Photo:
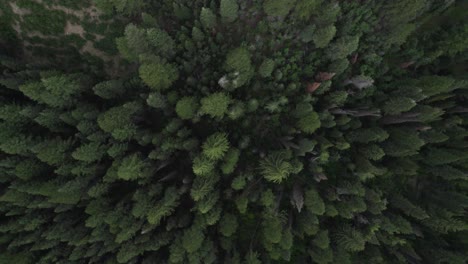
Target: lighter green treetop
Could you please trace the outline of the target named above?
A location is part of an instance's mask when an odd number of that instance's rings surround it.
[[[203,144],[202,149],[203,147],[203,154],[207,157],[212,160],[218,160],[224,157],[225,153],[228,151],[229,147],[229,142],[225,133],[215,133],[206,139],[206,140]]]
[[[224,21],[229,22],[233,22],[237,19],[238,15],[238,11],[239,7],[236,0],[221,0],[220,5],[220,14]]]
[[[176,112],[178,116],[182,119],[187,120],[193,118],[196,114],[198,110],[199,106],[199,104],[195,97],[184,97],[178,101],[176,105]]]
[[[170,87],[174,81],[178,80],[178,70],[174,65],[166,63],[160,62],[156,62],[152,63],[144,64],[140,66],[139,73],[140,77],[146,85],[147,84],[150,88],[158,91],[160,90],[164,90]]]
[[[211,9],[203,7],[200,14],[200,20],[205,29],[211,29],[215,27],[216,25],[216,16],[211,10]]]
[[[201,100],[201,112],[210,116],[214,118],[219,118],[224,116],[228,109],[228,107],[231,101],[230,97],[227,94],[220,92],[209,95]]]
[[[266,14],[270,16],[276,16],[283,17],[287,15],[294,6],[296,2],[296,0],[265,0],[263,4],[263,8]]]

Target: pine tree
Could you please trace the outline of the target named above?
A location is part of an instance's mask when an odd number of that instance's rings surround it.
[[[64,164],[67,159],[70,155],[70,151],[74,142],[70,139],[64,140],[60,138],[54,138],[56,139],[46,140],[34,146],[32,150],[36,155],[38,159],[50,165],[57,165]]]
[[[326,53],[328,57],[332,60],[335,60],[343,58],[349,55],[355,51],[358,47],[359,41],[359,37],[355,36],[345,36],[338,38],[333,42],[331,43],[327,49]]]
[[[311,212],[316,215],[323,215],[325,212],[325,204],[316,189],[310,188],[312,189],[308,189],[305,193],[304,204],[307,210]]]
[[[177,114],[180,118],[185,120],[192,119],[196,114],[198,110],[199,106],[198,102],[197,102],[196,98],[192,97],[186,97],[182,98],[177,102],[176,109],[175,109]]]
[[[110,99],[117,98],[125,93],[125,88],[123,84],[120,80],[110,80],[108,81],[102,82],[95,85],[93,88],[94,93],[99,96],[105,99]]]
[[[225,214],[222,218],[220,222],[220,233],[225,236],[228,237],[232,236],[235,233],[238,226],[237,220],[234,214]]]
[[[61,108],[68,107],[72,106],[75,102],[75,96],[83,90],[80,84],[70,76],[62,75],[57,75],[55,76],[49,76],[36,83],[32,83],[20,86],[20,91],[30,98],[40,103],[46,104],[52,107],[57,107]]]
[[[146,85],[147,84],[150,88],[158,91],[168,89],[178,78],[178,73],[177,69],[173,65],[159,62],[144,64],[140,67],[139,72],[140,77]]]
[[[203,149],[203,154],[207,157],[212,160],[218,160],[222,158],[228,150],[229,148],[229,142],[225,133],[216,133],[207,138],[202,147]]]
[[[216,23],[216,16],[211,9],[203,7],[201,10],[200,16],[200,20],[205,29],[209,30],[215,27]]]
[[[186,253],[192,254],[199,250],[202,245],[203,241],[205,238],[205,236],[199,227],[193,226],[189,229],[186,229],[182,237],[182,242],[183,248],[188,252]]]
[[[397,157],[401,157],[414,155],[418,153],[420,148],[426,143],[418,137],[418,132],[413,130],[407,129],[395,129],[390,130],[390,135],[389,139],[383,144],[383,148],[386,154],[392,156]]]
[[[163,199],[158,202],[155,206],[148,211],[147,219],[150,224],[155,225],[159,225],[161,220],[165,217],[169,216],[174,212],[175,208],[179,203],[180,195],[175,187],[168,187],[165,192]]]
[[[223,162],[220,168],[224,175],[225,174],[231,174],[235,169],[237,164],[240,157],[240,152],[238,149],[234,148],[230,148],[226,154],[224,158]]]
[[[133,124],[132,119],[132,115],[137,112],[137,105],[131,103],[120,106],[114,107],[103,113],[101,113],[97,119],[97,122],[100,128],[104,131],[112,134],[113,137],[118,140],[124,140],[129,139],[136,135],[137,126]]]
[[[314,43],[317,48],[323,48],[327,46],[334,37],[336,33],[336,29],[334,25],[329,25],[329,26],[318,28],[314,33],[312,39]]]
[[[294,10],[294,16],[302,20],[306,21],[316,12],[322,1],[323,0],[298,0],[296,4],[296,6]]]
[[[202,98],[201,103],[201,112],[210,116],[213,118],[220,118],[224,116],[226,112],[231,101],[230,97],[226,94],[221,92],[219,92],[210,95],[204,98]]]
[[[139,29],[135,24],[129,24],[125,29],[125,36],[117,39],[117,46],[120,52],[127,60],[134,61],[138,60],[139,54],[143,54],[148,53],[150,49],[149,44],[146,38],[146,35],[143,29]]]
[[[317,247],[321,249],[327,249],[329,246],[330,242],[328,230],[322,230],[321,232],[320,230],[312,241],[312,244]]]
[[[91,142],[88,144],[84,144],[78,148],[71,154],[74,159],[86,162],[92,162],[100,160],[106,151],[106,150],[105,146],[104,146],[98,142]]]
[[[366,143],[373,142],[381,142],[385,140],[389,137],[389,134],[384,130],[380,128],[376,127],[371,127],[373,128],[361,128],[354,131],[351,131],[347,136],[348,140],[352,142]]]
[[[279,183],[288,178],[288,176],[292,173],[294,169],[292,164],[286,160],[285,154],[281,152],[277,152],[272,154],[261,160],[259,166],[260,172],[265,179],[272,182]]]
[[[274,69],[275,65],[273,60],[271,59],[267,59],[263,61],[258,70],[260,75],[265,78],[270,77]]]
[[[249,51],[245,47],[240,47],[230,51],[227,55],[225,65],[226,70],[233,73],[235,77],[232,81],[232,88],[237,88],[242,86],[248,82],[252,77],[254,72],[254,68],[253,68]]]
[[[267,15],[272,16],[283,17],[287,15],[294,6],[296,0],[280,0],[276,1],[270,0],[266,0],[263,4],[263,9]]]
[[[339,247],[343,248],[347,251],[354,252],[363,251],[365,247],[366,242],[362,234],[357,230],[349,226],[344,226],[339,232],[335,234],[335,239]]]
[[[315,112],[311,112],[308,114],[303,116],[299,119],[297,123],[297,127],[303,132],[307,134],[311,134],[315,132],[318,128],[320,128],[321,123],[318,114]]]
[[[202,199],[208,195],[209,193],[213,191],[218,180],[216,175],[210,174],[212,175],[208,175],[205,177],[196,177],[192,185],[192,187],[190,193],[192,198],[196,201],[198,201]]]
[[[124,158],[121,163],[118,169],[117,174],[118,178],[125,180],[132,180],[140,178],[148,177],[151,173],[151,168],[149,163],[144,160],[140,155],[136,154],[132,154]]]
[[[192,168],[195,175],[202,176],[210,175],[214,170],[215,166],[215,164],[214,160],[210,159],[205,156],[198,156],[194,158]]]
[[[151,28],[146,31],[146,38],[148,39],[148,43],[157,50],[157,54],[163,57],[170,58],[174,53],[175,42],[174,41],[168,33],[162,30],[155,28]]]
[[[231,23],[235,21],[237,19],[238,15],[238,10],[239,8],[236,0],[221,0],[220,5],[220,12],[221,16],[226,22]]]
[[[411,110],[415,105],[416,107],[416,103],[413,99],[405,97],[392,97],[384,103],[383,108],[382,108],[385,113],[391,115],[395,115]]]

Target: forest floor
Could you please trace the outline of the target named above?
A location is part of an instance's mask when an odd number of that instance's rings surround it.
[[[40,47],[49,47],[46,45],[36,41],[31,41],[31,39],[37,40],[37,38],[46,41],[62,41],[62,38],[69,37],[79,37],[81,45],[70,41],[68,44],[75,47],[79,54],[84,55],[88,54],[101,60],[110,67],[105,67],[108,74],[112,75],[116,75],[119,70],[121,58],[115,54],[108,54],[107,50],[100,49],[95,46],[96,43],[105,39],[104,35],[97,32],[88,32],[82,24],[87,23],[97,27],[101,24],[105,23],[109,24],[113,21],[103,21],[101,18],[102,14],[91,2],[88,8],[74,9],[65,6],[45,4],[42,0],[31,1],[41,5],[47,10],[53,10],[63,12],[66,18],[66,23],[63,32],[63,36],[59,35],[48,35],[36,30],[32,31],[25,31],[22,26],[24,22],[24,17],[30,15],[34,15],[32,10],[20,7],[14,0],[8,3],[14,16],[11,26],[15,30],[18,37],[23,40],[23,54],[29,58],[33,57],[33,49]],[[59,49],[64,47],[58,46]]]

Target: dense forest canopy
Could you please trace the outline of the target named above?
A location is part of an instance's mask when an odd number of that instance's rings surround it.
[[[5,0],[0,2],[0,264],[57,263],[320,263],[434,263],[463,264],[468,262],[468,43],[467,2],[462,0],[201,0]]]

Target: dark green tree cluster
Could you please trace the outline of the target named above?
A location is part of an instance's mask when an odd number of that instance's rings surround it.
[[[103,79],[90,72],[71,72],[2,54],[0,60],[0,263],[319,263],[444,263],[465,264],[468,260],[468,130],[467,20],[463,13],[465,2],[428,0],[362,1],[287,0],[154,1],[96,0],[96,5],[106,13],[129,17],[131,22],[114,42],[126,64],[126,73],[118,78]]]

